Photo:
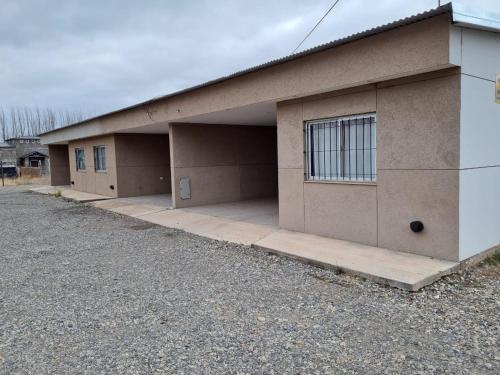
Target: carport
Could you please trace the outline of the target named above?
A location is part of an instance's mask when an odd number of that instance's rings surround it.
[[[276,103],[261,103],[232,109],[185,118],[178,122],[170,124],[169,131],[171,160],[172,196],[172,207],[177,208],[188,208],[193,211],[213,216],[272,226],[278,226],[278,183],[277,148]]]
[[[128,129],[123,132],[82,139],[71,140],[65,144],[48,145],[51,158],[51,185],[65,188],[69,186],[72,190],[114,198],[144,197],[142,199],[153,199],[157,204],[160,198],[165,198],[161,204],[171,206],[170,156],[168,130],[168,124],[150,129]]]

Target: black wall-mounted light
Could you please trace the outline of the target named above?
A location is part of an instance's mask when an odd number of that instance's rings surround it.
[[[71,185],[74,185],[75,184],[74,181],[71,181]]]
[[[410,224],[410,228],[414,233],[418,233],[423,231],[424,227],[424,224],[420,221],[416,220],[418,221],[412,221]]]
[[[114,185],[110,185],[110,189],[113,190],[114,190]]]

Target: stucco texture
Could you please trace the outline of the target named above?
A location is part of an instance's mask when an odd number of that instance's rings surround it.
[[[458,70],[447,70],[439,74],[427,74],[405,80],[399,80],[381,85],[366,85],[354,90],[339,91],[328,97],[320,96],[278,104],[278,139],[280,224],[282,228],[321,235],[451,260],[458,260],[458,182],[460,87]],[[304,175],[304,152],[303,129],[305,121],[323,118],[360,114],[375,112],[377,117],[377,181],[373,184],[359,184],[340,182],[306,182]],[[410,230],[409,223],[414,220],[422,220],[425,226],[424,232],[417,234]]]
[[[117,187],[115,145],[113,134],[106,136],[88,138],[70,142],[68,146],[69,152],[70,174],[72,184],[72,188],[80,191],[114,197],[117,197]],[[106,171],[95,171],[94,156],[94,146],[104,146],[106,149]],[[75,148],[83,149],[85,154],[85,170],[77,170],[76,165]]]
[[[176,208],[277,196],[277,168],[276,127],[240,126],[226,126],[206,124],[174,124],[170,127],[173,188],[173,203]],[[190,178],[191,194],[191,199],[180,199],[179,192],[180,178]]]
[[[196,90],[177,95],[96,119],[80,125],[42,136],[45,143],[50,143],[72,138],[77,134],[82,138],[93,134],[116,133],[126,129],[153,124],[180,122],[192,116],[264,102],[276,102],[358,86],[371,82],[378,82],[442,69],[450,66],[449,49],[450,20],[449,15],[442,15],[395,29],[281,64],[272,66]]]
[[[169,137],[167,134],[117,134],[115,138],[117,181],[118,197],[127,197],[160,194],[167,194],[171,192],[170,164]]]

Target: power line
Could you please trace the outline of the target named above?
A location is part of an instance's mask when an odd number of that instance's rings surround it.
[[[336,0],[332,5],[322,17],[311,30],[298,45],[293,51],[292,54],[296,52],[305,41],[315,30],[319,25],[327,16],[330,13],[340,0]]]

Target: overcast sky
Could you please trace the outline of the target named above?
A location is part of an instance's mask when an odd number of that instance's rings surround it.
[[[306,1],[302,0],[183,0],[1,0],[0,19],[0,107],[21,106],[38,106],[81,111],[89,115],[96,115],[187,87],[291,53],[305,35],[332,4],[333,0]],[[307,48],[429,9],[438,5],[436,0],[342,0],[301,48]],[[465,4],[473,4],[500,13],[500,0],[461,0]]]

